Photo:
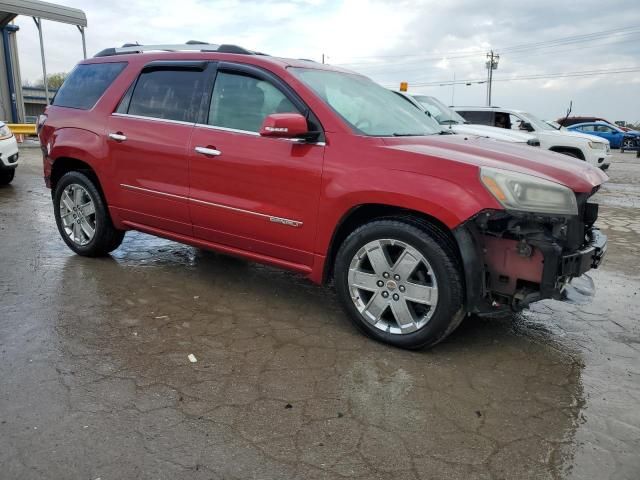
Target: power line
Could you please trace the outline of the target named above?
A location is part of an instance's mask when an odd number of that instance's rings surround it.
[[[519,76],[508,78],[493,78],[493,82],[503,82],[524,80],[547,79],[594,76],[610,74],[619,74],[640,72],[640,67],[625,67],[627,68],[609,69],[593,70],[570,72],[543,74],[534,74]],[[455,82],[448,80],[425,82],[408,82],[410,86],[414,86],[418,87],[425,86],[448,86],[462,84],[481,84],[486,83],[486,80],[475,79],[460,80]]]

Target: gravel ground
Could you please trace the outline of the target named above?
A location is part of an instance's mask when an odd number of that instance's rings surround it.
[[[128,233],[122,246],[110,258],[90,259],[73,255],[60,239],[54,223],[49,191],[44,187],[38,149],[24,148],[14,185],[0,190],[0,479],[334,479],[640,479],[640,261],[640,162],[633,153],[615,155],[609,184],[597,195],[602,204],[599,225],[609,237],[610,249],[604,265],[592,274],[598,293],[589,306],[547,301],[522,314],[502,319],[468,319],[446,342],[426,352],[405,352],[363,338],[346,321],[331,290],[319,288],[296,275],[136,233]]]

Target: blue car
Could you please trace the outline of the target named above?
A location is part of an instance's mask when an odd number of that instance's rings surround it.
[[[586,122],[568,126],[568,130],[594,135],[607,139],[610,143],[611,148],[620,148],[621,151],[628,150],[635,150],[637,145],[640,140],[640,132],[636,131],[625,131],[614,125],[603,122]]]

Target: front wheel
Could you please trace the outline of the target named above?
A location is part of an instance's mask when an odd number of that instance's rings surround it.
[[[0,185],[6,185],[10,184],[13,180],[15,175],[15,168],[10,168],[12,169],[0,169]]]
[[[625,138],[622,142],[620,149],[620,150],[622,154],[625,150],[632,149],[634,146],[634,140],[629,138]]]
[[[67,173],[57,182],[53,196],[55,218],[59,232],[67,245],[75,252],[80,255],[93,257],[105,255],[114,250],[121,244],[125,231],[117,230],[113,225],[106,206],[99,191],[93,181],[84,173],[73,171]]]
[[[357,229],[344,241],[337,255],[334,268],[336,289],[343,306],[356,326],[363,332],[377,340],[403,348],[416,349],[432,346],[441,341],[455,329],[464,317],[463,298],[463,284],[460,267],[452,240],[439,230],[429,225],[411,221],[390,219],[371,222]]]

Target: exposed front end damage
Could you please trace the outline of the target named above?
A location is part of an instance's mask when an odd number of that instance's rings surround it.
[[[529,213],[503,210],[489,210],[481,212],[457,228],[454,233],[459,245],[465,272],[468,312],[479,314],[492,314],[521,309],[533,302],[546,298],[563,299],[565,289],[573,279],[581,276],[590,269],[597,268],[606,253],[607,239],[594,225],[598,215],[598,204],[587,201],[591,194],[576,194],[579,215],[566,216]]]

